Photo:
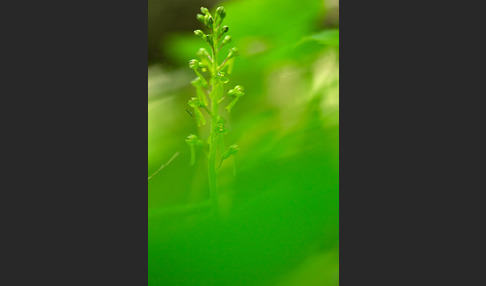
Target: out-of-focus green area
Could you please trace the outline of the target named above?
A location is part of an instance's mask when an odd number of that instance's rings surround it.
[[[152,174],[178,152],[177,157],[148,182],[148,268],[149,285],[339,285],[339,53],[338,2],[318,0],[245,0],[206,3],[185,1],[184,5],[190,18],[170,16],[173,20],[194,23],[189,29],[185,23],[156,37],[149,34],[149,43],[156,43],[162,57],[149,57],[148,80],[148,176]],[[247,91],[229,115],[223,112],[229,132],[225,139],[226,145],[237,144],[241,147],[235,161],[232,157],[223,163],[218,180],[223,220],[212,221],[208,201],[207,158],[200,153],[195,166],[189,166],[190,154],[185,138],[191,133],[207,139],[207,126],[198,129],[195,120],[187,111],[187,101],[196,94],[189,82],[196,77],[186,64],[205,43],[191,32],[202,27],[194,18],[203,4],[212,10],[222,4],[228,13],[225,22],[233,39],[229,47],[237,46],[240,51],[227,89],[241,83]],[[150,11],[160,0],[149,0],[149,31],[152,23],[162,23],[157,18],[171,13],[170,7],[157,13]]]

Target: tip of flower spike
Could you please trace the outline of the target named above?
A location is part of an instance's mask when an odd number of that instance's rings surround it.
[[[205,14],[205,15],[209,14],[209,10],[205,7],[201,7],[200,9],[201,13]]]
[[[217,14],[220,18],[221,16],[221,19],[224,19],[226,15],[226,11],[225,11],[224,7],[220,6],[221,7],[218,7],[216,11],[216,16]]]

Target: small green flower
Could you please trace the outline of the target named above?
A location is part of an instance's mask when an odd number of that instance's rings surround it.
[[[225,18],[226,14],[226,12],[224,8],[225,7],[219,6],[221,7],[218,7],[216,11],[216,15],[221,18],[221,21]]]

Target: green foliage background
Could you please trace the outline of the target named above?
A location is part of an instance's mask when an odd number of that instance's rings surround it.
[[[231,158],[224,162],[219,177],[221,202],[224,219],[218,223],[210,219],[207,179],[206,158],[200,153],[195,166],[189,166],[190,152],[184,140],[189,133],[207,137],[207,128],[197,129],[195,121],[186,111],[187,100],[196,94],[189,82],[195,77],[186,64],[205,43],[193,36],[192,30],[203,28],[194,19],[202,3],[184,3],[194,25],[189,30],[173,31],[158,39],[149,38],[149,42],[155,42],[166,57],[161,60],[149,59],[148,78],[148,175],[152,174],[175,154],[180,153],[175,159],[148,182],[148,267],[149,285],[339,285],[339,52],[338,5],[335,1],[302,0],[298,1],[266,0],[245,0],[206,4],[211,10],[220,5],[224,6],[227,12],[226,22],[234,41],[228,47],[237,46],[240,52],[228,87],[240,84],[245,86],[246,94],[237,104],[230,115],[224,114],[228,121],[227,145],[236,143],[241,147],[235,162]],[[236,175],[233,169],[236,162]]]

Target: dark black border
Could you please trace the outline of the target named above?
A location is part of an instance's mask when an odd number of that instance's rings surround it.
[[[477,190],[481,189],[483,177],[477,173],[482,168],[468,160],[476,160],[484,145],[484,139],[478,141],[478,130],[484,130],[482,120],[477,119],[485,105],[475,101],[482,100],[483,81],[478,79],[480,72],[473,66],[482,66],[484,45],[480,42],[481,27],[476,24],[481,8],[468,6],[465,14],[458,5],[443,5],[436,0],[417,3],[384,1],[340,1],[340,258],[340,285],[459,285],[483,280],[476,260],[467,256],[477,254],[478,239],[474,233],[480,223],[475,211],[481,209]],[[463,41],[452,40],[458,34]]]
[[[410,171],[401,163],[406,155],[408,130],[405,124],[410,118],[406,102],[412,99],[406,87],[411,77],[402,67],[412,64],[408,55],[410,42],[405,39],[411,20],[405,17],[406,9],[396,4],[384,1],[362,1],[352,2],[340,1],[340,285],[358,285],[362,284],[385,285],[402,285],[396,281],[418,278],[414,274],[410,273],[403,260],[405,247],[407,243],[405,217],[411,218],[411,211],[407,204],[407,194],[411,191],[406,186]]]
[[[5,114],[12,109],[14,114],[4,117],[3,142],[9,144],[4,153],[13,157],[11,161],[4,161],[3,191],[6,220],[10,222],[3,231],[13,255],[5,259],[12,265],[5,272],[19,282],[28,278],[54,285],[147,285],[147,194],[146,190],[147,136],[146,82],[147,46],[147,2],[88,1],[67,3],[61,2],[17,3],[18,7],[5,7],[4,14],[13,16],[3,26],[4,69],[2,106]],[[478,118],[471,115],[483,114],[483,106],[457,97],[470,94],[482,98],[481,73],[471,73],[467,64],[478,62],[472,55],[484,51],[479,44],[468,42],[482,37],[465,33],[474,27],[469,19],[482,19],[474,7],[462,14],[459,6],[433,5],[387,1],[340,1],[340,285],[437,285],[439,280],[464,282],[474,272],[468,257],[450,258],[449,253],[476,252],[470,246],[471,236],[463,225],[482,201],[461,193],[465,190],[482,190],[481,183],[474,185],[470,180],[483,177],[471,171],[467,162],[451,163],[449,159],[476,158],[468,149],[477,139],[471,140],[467,135],[481,133],[482,125],[470,132],[463,131]],[[462,240],[451,240],[452,235],[463,235]],[[469,265],[465,271],[459,264]],[[444,195],[451,190],[455,195]]]
[[[13,280],[17,281],[32,277],[37,283],[55,285],[147,285],[147,185],[146,181],[147,151],[147,1],[89,1],[22,3],[16,8],[22,16],[16,15],[11,8],[2,11],[15,15],[8,26],[18,29],[2,42],[12,48],[12,71],[6,83],[18,79],[9,97],[19,102],[2,105],[8,109],[19,108],[10,122],[24,122],[15,128],[15,137],[8,135],[4,138],[15,138],[16,151],[11,152],[17,165],[11,169],[22,177],[12,182],[18,201],[2,200],[15,207],[9,214],[18,220],[14,229],[5,233],[14,234],[17,246],[13,246],[16,274]]]

